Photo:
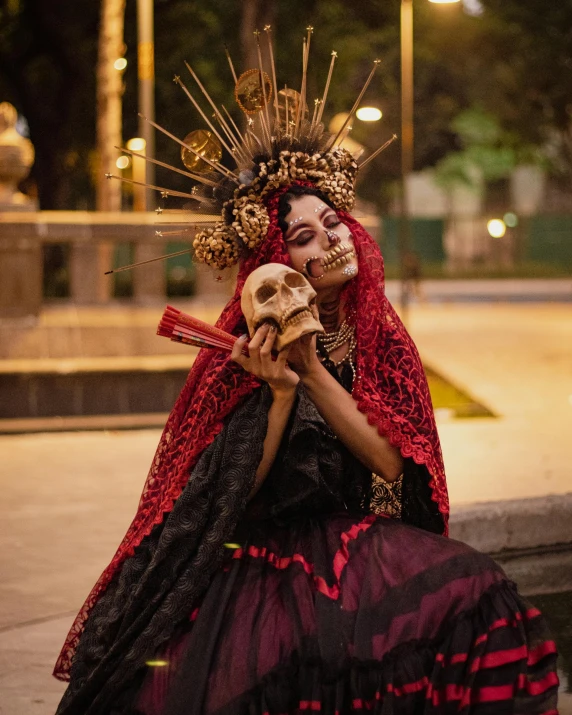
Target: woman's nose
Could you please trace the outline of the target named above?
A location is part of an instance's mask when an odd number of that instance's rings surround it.
[[[328,243],[328,247],[330,248],[335,246],[339,243],[340,239],[340,238],[337,233],[329,229],[326,229],[325,232]]]

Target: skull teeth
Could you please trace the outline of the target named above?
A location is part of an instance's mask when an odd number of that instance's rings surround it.
[[[282,330],[284,330],[287,326],[291,326],[312,315],[310,310],[307,308],[300,309],[298,308],[294,311],[290,311],[290,313],[283,317],[280,324]]]

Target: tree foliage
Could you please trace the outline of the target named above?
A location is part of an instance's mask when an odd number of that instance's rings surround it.
[[[552,156],[554,170],[572,177],[572,107],[568,82],[572,65],[572,1],[549,3],[544,0],[482,0],[484,11],[478,18],[463,13],[461,5],[447,6],[415,0],[415,168],[434,166],[452,152],[468,149],[459,118],[477,110],[490,117],[500,133],[494,147],[504,146],[518,161],[541,148]],[[309,98],[321,96],[333,48],[339,54],[325,118],[351,106],[376,56],[383,61],[366,99],[380,105],[385,117],[373,126],[354,121],[354,138],[372,151],[400,128],[400,77],[399,20],[400,0],[327,0],[288,0],[217,0],[216,4],[188,0],[155,0],[156,68],[156,113],[158,121],[179,137],[204,125],[172,78],[176,72],[185,78],[184,59],[192,65],[219,104],[223,103],[241,122],[232,94],[232,79],[223,48],[226,43],[239,72],[247,67],[241,33],[247,5],[261,28],[271,17],[280,85],[299,86],[301,71],[302,40],[307,24],[313,25]],[[99,0],[8,0],[0,11],[0,99],[13,102],[28,121],[38,157],[33,176],[38,185],[42,208],[72,208],[93,206],[92,158],[95,144],[95,72],[99,9]],[[127,0],[125,43],[128,65],[124,75],[124,139],[137,135],[137,105],[135,0]],[[365,198],[376,200],[399,174],[400,160],[397,143],[370,164],[360,190]],[[159,135],[156,153],[179,166],[178,147]],[[160,180],[180,187],[176,177],[159,176]]]

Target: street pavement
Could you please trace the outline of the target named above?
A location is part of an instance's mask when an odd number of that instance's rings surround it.
[[[50,677],[50,670],[75,612],[116,548],[135,511],[140,491],[160,435],[160,430],[141,430],[0,436],[0,516],[3,526],[0,538],[0,664],[0,714],[5,715],[52,715],[64,686]],[[563,303],[522,305],[505,303],[465,304],[443,302],[412,306],[408,325],[425,361],[490,408],[497,417],[458,421],[443,413],[438,416],[454,517],[487,502],[510,505],[518,499],[541,499],[553,494],[563,504],[572,494],[569,446],[572,431],[572,305]],[[571,696],[563,695],[561,714],[572,715]]]

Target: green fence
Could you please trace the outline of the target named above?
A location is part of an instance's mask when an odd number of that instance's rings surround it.
[[[525,259],[536,262],[558,264],[572,268],[572,216],[540,215],[529,219],[525,228]]]
[[[429,219],[413,218],[411,222],[411,243],[410,248],[418,257],[422,264],[430,263],[437,264],[444,262],[445,258],[443,240],[445,221],[441,219]],[[393,217],[384,217],[382,221],[382,238],[380,244],[386,265],[395,265],[399,263],[399,241],[400,219]]]

